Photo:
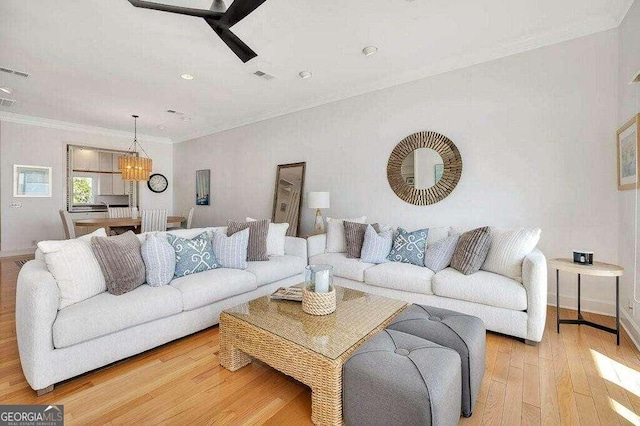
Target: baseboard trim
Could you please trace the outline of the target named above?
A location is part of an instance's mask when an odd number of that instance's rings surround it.
[[[596,299],[581,297],[581,310],[587,312],[610,316],[615,316],[615,303]],[[568,309],[577,310],[577,297],[564,295],[560,294],[560,307]],[[556,306],[556,293],[548,293],[547,304],[550,306]]]
[[[36,248],[29,248],[31,249],[10,250],[0,251],[0,258],[4,258],[20,256],[31,255],[35,254]]]
[[[640,351],[640,330],[633,319],[629,314],[626,309],[621,309],[621,324],[636,347],[637,350]]]

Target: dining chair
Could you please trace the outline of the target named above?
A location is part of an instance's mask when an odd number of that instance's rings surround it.
[[[132,209],[129,207],[122,207],[116,208],[112,207],[108,207],[108,214],[109,218],[131,218],[132,216]]]
[[[190,229],[192,228],[192,224],[194,212],[194,207],[191,207],[189,210],[187,215],[186,216],[186,229]]]
[[[65,239],[76,239],[75,226],[70,215],[66,210],[59,210],[60,216],[62,220],[63,227],[65,235]]]
[[[168,214],[166,209],[152,209],[150,210],[142,210],[141,215],[141,231],[142,233],[154,231],[167,231],[167,218]]]

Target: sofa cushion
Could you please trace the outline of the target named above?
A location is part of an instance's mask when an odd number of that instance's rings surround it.
[[[472,302],[495,307],[523,311],[527,309],[527,294],[523,285],[509,278],[497,274],[484,271],[479,271],[471,275],[466,275],[450,267],[436,274],[432,280],[433,292],[439,296]]]
[[[406,263],[394,262],[389,262],[367,269],[364,273],[364,279],[365,283],[373,286],[424,294],[433,294],[431,283],[434,273],[428,268]]]
[[[257,285],[260,286],[284,279],[296,275],[304,273],[306,264],[303,258],[289,255],[270,257],[269,262],[261,261],[249,261],[246,271],[255,275],[257,280]]]
[[[53,325],[53,340],[55,348],[63,348],[155,320],[179,313],[183,310],[181,293],[171,286],[151,287],[145,284],[125,294],[118,296],[105,292],[60,310]]]
[[[235,269],[223,268],[218,268],[203,272],[175,279],[172,281],[171,286],[179,290],[182,294],[183,309],[187,311],[196,309],[233,296],[257,289],[256,277],[255,275],[245,271]]]
[[[361,262],[360,259],[347,258],[345,253],[324,253],[311,257],[309,260],[309,264],[328,264],[334,266],[333,274],[336,276],[362,282],[364,281],[364,271],[376,265],[369,263]]]

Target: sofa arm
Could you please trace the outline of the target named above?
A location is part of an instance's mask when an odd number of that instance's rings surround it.
[[[317,234],[319,235],[314,235],[307,238],[308,256],[310,258],[317,255],[325,253],[326,241],[326,234]]]
[[[295,237],[291,237],[287,236],[285,239],[285,254],[290,255],[296,256],[304,259],[305,263],[307,262],[307,247],[306,240],[302,238]]]
[[[536,249],[526,256],[523,262],[522,270],[523,284],[527,293],[527,307],[528,321],[527,340],[541,342],[545,327],[547,308],[547,266],[546,259],[542,252]]]
[[[53,276],[48,270],[44,262],[39,260],[33,260],[26,263],[21,269],[17,280],[16,297],[16,328],[19,353],[23,371],[27,381],[33,389],[38,390],[43,389],[53,384],[49,382],[49,373],[53,368],[51,364],[51,353],[54,349],[53,342],[52,327],[58,312],[59,296],[59,288]]]

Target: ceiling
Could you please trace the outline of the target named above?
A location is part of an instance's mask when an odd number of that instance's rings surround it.
[[[0,66],[30,73],[27,79],[0,72],[0,85],[14,88],[13,94],[0,96],[17,100],[13,107],[0,107],[0,116],[12,113],[124,131],[132,129],[131,113],[140,114],[139,131],[144,134],[177,142],[386,87],[616,27],[634,0],[486,0],[482,1],[454,0],[443,1],[425,0],[268,0],[232,30],[259,55],[245,65],[229,50],[202,19],[132,7],[127,0],[1,0],[0,5]],[[208,9],[211,0],[166,0],[165,3]],[[361,52],[363,46],[376,45],[380,52],[367,58]],[[268,81],[251,74],[258,69],[278,77]],[[304,80],[298,77],[299,71],[311,71],[314,77]],[[186,72],[196,77],[189,82],[179,76]],[[165,112],[169,109],[184,112],[184,116]]]

